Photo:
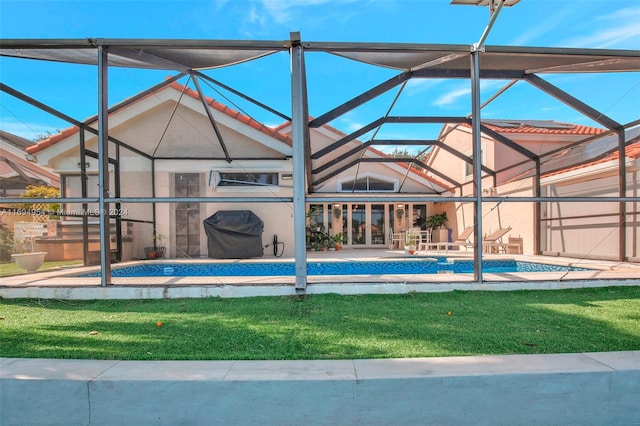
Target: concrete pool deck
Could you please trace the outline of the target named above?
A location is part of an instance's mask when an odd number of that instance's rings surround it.
[[[337,293],[342,294],[399,294],[411,292],[440,292],[458,290],[496,290],[545,289],[549,290],[572,288],[640,285],[640,264],[540,256],[514,255],[484,255],[486,259],[510,259],[559,265],[570,265],[593,269],[588,271],[544,272],[485,273],[483,283],[474,282],[472,274],[431,274],[324,276],[308,276],[307,294]],[[100,269],[94,266],[4,277],[0,286],[0,297],[11,298],[103,299],[107,298],[126,299],[200,297],[238,297],[295,295],[295,278],[291,276],[225,277],[155,277],[113,278],[111,286],[101,287],[99,278],[70,276]],[[369,261],[431,258],[444,255],[434,252],[410,256],[401,251],[356,249],[339,251],[309,252],[307,262],[334,261]],[[181,262],[197,263],[202,262],[240,263],[263,262],[291,262],[292,258],[276,258],[271,255],[256,259],[231,260],[205,259],[172,259],[149,261],[124,262],[113,267],[150,262],[158,264]],[[471,254],[462,252],[448,252],[447,256],[468,259]]]
[[[115,361],[0,358],[0,424],[8,426],[52,424],[77,425],[153,424],[233,425],[250,424],[281,425],[441,425],[445,424],[460,425],[627,425],[638,424],[640,417],[640,351],[625,352],[537,355],[481,356],[436,358],[286,361]]]

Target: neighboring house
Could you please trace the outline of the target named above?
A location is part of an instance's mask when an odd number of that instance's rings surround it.
[[[109,117],[109,136],[125,144],[118,150],[111,143],[109,173],[114,197],[216,197],[216,203],[155,203],[124,203],[119,207],[123,220],[122,233],[132,237],[134,258],[143,257],[143,248],[152,244],[154,217],[156,222],[156,232],[164,235],[169,257],[199,257],[207,255],[207,242],[201,221],[220,210],[251,210],[264,221],[263,244],[269,244],[275,234],[284,245],[284,254],[291,257],[294,252],[293,204],[276,200],[261,202],[265,198],[292,197],[292,146],[289,122],[274,130],[212,99],[205,99],[221,139],[217,135],[197,93],[175,82],[133,101],[112,107]],[[347,247],[387,247],[392,229],[410,227],[414,216],[427,214],[427,204],[383,202],[324,203],[314,206],[314,220],[324,225],[329,233],[345,232],[349,237]],[[438,194],[444,191],[443,184],[416,169],[393,163],[364,162],[332,174],[330,167],[316,192],[338,194],[385,194],[401,192]],[[28,149],[40,162],[60,173],[64,197],[81,197],[80,131],[74,126]],[[310,130],[311,151],[317,151],[343,137],[342,133],[328,126]],[[87,196],[97,196],[98,161],[87,155],[85,162],[87,177]],[[84,131],[86,151],[97,152],[97,136]],[[385,157],[384,153],[370,148],[361,154],[366,158]],[[240,203],[223,199],[238,196],[256,198],[255,202]],[[81,212],[81,205],[66,205],[63,210]],[[362,143],[355,139],[344,146],[343,151]],[[120,171],[120,186],[116,185],[116,168]]]
[[[542,213],[541,246],[543,254],[616,260],[618,247],[618,225],[620,221],[618,214],[618,203],[563,203],[547,202],[542,205]],[[578,196],[615,197],[619,196],[619,157],[617,151],[580,165],[544,174],[541,180],[542,196]],[[627,145],[625,150],[626,188],[626,195],[630,197],[640,197],[640,127],[628,132],[635,141]],[[640,262],[640,205],[636,202],[628,202],[626,206],[626,253],[630,261]]]
[[[29,185],[45,185],[60,188],[60,177],[48,168],[42,166],[36,157],[27,154],[26,149],[35,145],[35,143],[13,134],[0,130],[0,196],[9,198],[18,197],[23,194]],[[1,221],[12,230],[17,222],[32,222],[32,215],[26,215],[21,211],[9,210],[4,212]],[[17,205],[2,205],[11,209]]]
[[[527,152],[541,157],[541,196],[587,197],[592,196],[619,197],[617,136],[604,134],[604,129],[545,120],[485,120],[484,124],[488,130],[481,137],[483,173],[483,196],[535,197],[535,165],[527,158]],[[575,202],[553,203],[542,203],[540,219],[541,226],[540,251],[544,254],[611,259],[617,259],[618,203],[581,203]],[[482,208],[483,232],[487,234],[505,226],[513,229],[507,236],[523,238],[525,255],[534,253],[535,204],[530,202],[511,202],[495,203],[485,202]],[[426,164],[460,182],[460,186],[455,189],[457,195],[468,196],[473,194],[472,165],[442,149],[434,148]],[[637,196],[640,177],[638,163],[640,129],[636,127],[626,131],[627,196]],[[467,125],[448,125],[443,126],[440,138],[446,145],[470,157],[472,149],[471,128]],[[627,209],[627,257],[638,260],[640,237],[638,233],[638,206],[628,202]],[[455,235],[474,223],[473,205],[469,203],[456,203],[447,210]],[[509,141],[514,142],[526,152],[509,145]],[[583,145],[575,143],[588,139]]]
[[[49,169],[40,165],[36,158],[27,154],[27,148],[36,145],[33,142],[13,134],[0,130],[0,194],[4,197],[16,197],[22,194],[29,185],[47,185],[59,188],[60,183],[59,176],[54,173]]]

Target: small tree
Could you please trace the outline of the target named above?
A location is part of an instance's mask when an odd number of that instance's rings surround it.
[[[56,188],[46,185],[29,185],[23,194],[20,195],[20,198],[34,198],[43,199],[60,198],[60,191]],[[36,210],[38,204],[47,204],[46,210],[55,214],[60,211],[60,203],[47,203],[43,201],[42,203],[24,203],[19,206],[19,208],[27,210]]]

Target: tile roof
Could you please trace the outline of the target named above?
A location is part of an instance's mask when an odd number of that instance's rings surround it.
[[[275,129],[267,126],[257,121],[252,118],[237,111],[211,98],[207,97],[206,100],[208,105],[215,109],[268,135],[281,141],[286,143],[291,146],[292,145],[292,141],[290,137],[280,132],[277,128]],[[187,88],[184,93],[196,99],[200,99],[197,92],[189,88]],[[183,91],[185,86],[173,81],[169,86],[179,91]]]
[[[32,154],[36,153],[57,143],[69,137],[78,132],[79,129],[76,125],[71,127],[63,130],[57,134],[53,135],[48,138],[44,139],[33,145],[26,148],[27,153]]]
[[[587,163],[583,163],[572,167],[568,167],[561,170],[556,171],[547,173],[541,176],[546,177],[553,176],[589,167],[615,160],[619,159],[618,151],[616,150],[608,155],[603,157]],[[625,151],[625,155],[626,157],[634,160],[640,157],[640,141],[639,141],[626,146]]]
[[[490,129],[499,133],[520,134],[527,134],[580,135],[585,136],[596,135],[605,132],[605,129],[569,123],[565,123],[552,120],[494,120],[488,119],[481,122]],[[472,126],[464,122],[462,125],[469,128]]]
[[[257,121],[252,118],[237,111],[211,98],[205,97],[207,104],[214,109],[223,113],[269,136],[279,140],[291,146],[292,142],[290,137],[280,132]],[[71,136],[79,131],[78,126],[72,126],[62,131],[27,148],[28,154],[34,154],[59,142]],[[173,82],[168,85],[155,92],[156,93],[170,87],[180,92],[184,91],[185,94],[195,99],[199,99],[198,93],[177,82]],[[140,99],[144,99],[153,94],[150,93]]]

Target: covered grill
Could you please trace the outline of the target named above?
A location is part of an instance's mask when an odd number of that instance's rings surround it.
[[[262,220],[250,210],[222,210],[215,213],[203,221],[204,228],[208,239],[208,258],[244,258],[263,257],[262,235],[264,224]]]

